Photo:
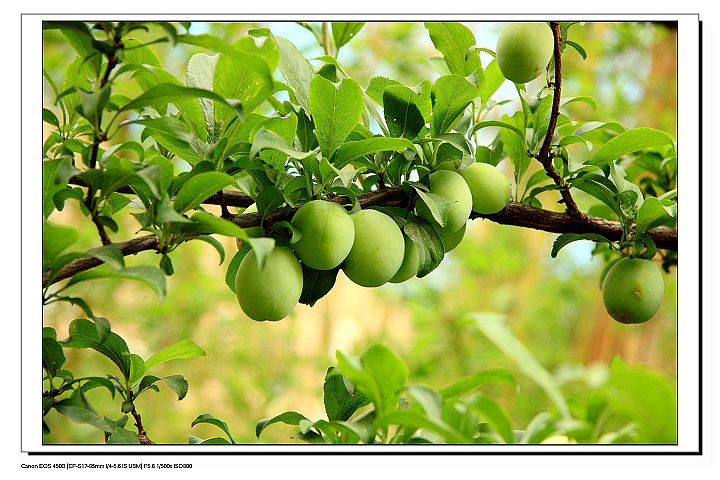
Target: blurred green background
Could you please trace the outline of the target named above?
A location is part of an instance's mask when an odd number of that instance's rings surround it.
[[[188,433],[205,438],[216,434],[212,426],[189,427],[198,414],[209,413],[226,421],[239,443],[255,443],[254,426],[259,419],[292,409],[315,419],[323,417],[322,384],[327,366],[335,364],[335,351],[358,354],[372,343],[381,342],[397,352],[410,366],[410,381],[440,388],[467,374],[500,366],[514,371],[519,382],[518,393],[506,387],[488,388],[510,414],[514,428],[524,428],[535,414],[548,408],[549,399],[482,335],[459,322],[467,312],[484,311],[506,313],[510,328],[547,369],[563,378],[577,366],[607,365],[614,355],[676,379],[676,272],[665,275],[666,297],[657,315],[646,324],[627,326],[612,321],[603,308],[599,283],[602,260],[591,257],[592,243],[576,242],[551,260],[549,252],[556,235],[478,220],[469,223],[466,237],[437,270],[425,278],[373,289],[359,287],[340,274],[335,288],[312,308],[300,304],[289,318],[276,323],[256,323],[245,317],[224,281],[225,268],[237,248],[233,239],[221,238],[227,253],[225,264],[219,265],[217,252],[204,242],[185,244],[171,255],[176,273],[168,279],[168,295],[161,304],[150,290],[135,282],[103,280],[75,287],[67,293],[83,296],[97,314],[108,319],[134,352],[145,358],[160,349],[187,337],[207,351],[207,357],[162,364],[155,375],[183,374],[191,384],[187,397],[180,403],[169,389],[143,395],[136,404],[150,437],[157,443],[187,443]],[[583,104],[572,104],[572,117],[579,120],[618,120],[628,127],[649,126],[677,133],[677,34],[672,25],[628,23],[588,23],[571,27],[571,37],[588,51],[587,61],[569,48],[563,55],[563,96],[593,95],[599,102],[596,112]],[[438,76],[427,59],[438,55],[421,23],[369,23],[338,55],[343,68],[364,86],[375,75],[385,75],[409,85]],[[323,54],[311,33],[294,23],[192,24],[190,33],[211,33],[232,42],[256,26],[266,26],[295,43],[309,59]],[[86,425],[75,424],[53,411],[47,419],[53,433],[44,437],[45,443],[103,443],[101,431]],[[58,31],[44,31],[43,65],[59,85],[75,53]],[[114,365],[93,351],[66,349],[67,367],[76,377],[114,372]],[[72,201],[62,212],[54,212],[49,221],[78,227],[82,235],[77,250],[98,246],[97,233]],[[153,47],[167,70],[184,80],[187,59],[200,49],[162,44]],[[43,325],[56,327],[59,338],[65,338],[70,321],[83,315],[81,309],[58,303],[45,307]],[[467,23],[477,38],[477,45],[493,49],[502,23]],[[119,402],[112,402],[107,392],[97,389],[87,394],[101,415],[119,417]],[[294,443],[292,427],[276,426],[263,433],[262,442]],[[495,98],[514,100],[493,112],[497,115],[519,109],[514,87],[506,82]],[[138,224],[127,215],[119,217],[120,233],[110,235],[115,242],[133,237]],[[161,256],[147,251],[125,259],[128,265],[159,262]],[[116,92],[130,96],[141,93],[133,82],[120,82]],[[554,208],[553,192],[541,198],[547,208]],[[52,109],[52,99],[46,87],[45,105]],[[501,166],[511,178],[511,166],[502,161]],[[588,199],[578,197],[581,208],[589,207]],[[137,38],[155,39],[152,31]]]

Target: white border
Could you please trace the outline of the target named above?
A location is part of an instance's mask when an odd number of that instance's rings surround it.
[[[678,352],[679,434],[677,446],[508,446],[336,446],[330,447],[303,445],[250,445],[233,447],[232,452],[262,453],[267,452],[361,453],[462,452],[484,453],[497,452],[565,452],[569,453],[592,452],[693,452],[698,450],[698,373],[698,336],[699,332],[697,294],[699,288],[697,267],[699,260],[698,212],[699,200],[697,189],[683,186],[699,185],[698,164],[691,159],[699,159],[698,130],[699,66],[696,52],[699,41],[697,15],[553,15],[554,20],[618,21],[629,20],[678,20],[679,47],[678,78],[678,143],[681,156],[679,177],[681,194],[679,251],[681,260],[678,272],[679,298]],[[40,409],[40,397],[37,393],[40,364],[39,342],[42,310],[37,299],[41,266],[41,235],[36,213],[41,209],[41,165],[36,159],[42,128],[39,112],[42,106],[42,84],[41,63],[42,47],[41,24],[43,20],[118,20],[138,17],[124,15],[22,16],[22,216],[23,220],[22,279],[22,375],[23,379],[22,432],[22,451],[85,452],[167,452],[187,454],[193,452],[229,452],[228,448],[209,446],[146,446],[140,447],[43,445],[38,413]],[[419,21],[433,19],[468,21],[495,21],[528,19],[547,20],[548,15],[399,15],[385,14],[329,15],[312,14],[267,16],[263,15],[143,15],[142,20],[241,21],[290,21],[302,19],[318,20]]]

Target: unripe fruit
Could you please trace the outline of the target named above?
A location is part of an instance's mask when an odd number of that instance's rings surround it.
[[[417,275],[419,268],[419,263],[420,259],[418,246],[407,236],[404,238],[405,244],[404,256],[402,264],[400,268],[390,281],[392,283],[401,283]]]
[[[439,232],[443,243],[444,248],[446,253],[451,251],[456,248],[464,237],[466,230],[466,225],[468,224],[463,224],[463,226],[455,232],[450,233],[446,234]]]
[[[336,203],[322,200],[313,200],[300,207],[293,217],[291,223],[300,229],[302,233],[300,240],[292,246],[301,261],[310,267],[319,270],[329,270],[338,266],[347,256],[353,245],[355,231],[352,219],[345,209]]]
[[[484,214],[490,214],[500,212],[507,204],[511,195],[511,187],[509,182],[503,173],[495,166],[485,163],[477,162],[459,172],[470,188],[472,199],[472,210]]]
[[[403,263],[405,246],[404,237],[400,229],[392,218],[381,212],[369,209],[360,211],[350,216],[354,222],[355,234],[354,244],[343,264],[343,269],[347,277],[356,284],[367,287],[377,287],[389,281],[398,271]]]
[[[300,263],[292,252],[286,247],[276,247],[268,254],[263,270],[258,269],[255,251],[251,250],[242,260],[237,271],[235,282],[235,289],[240,306],[247,316],[256,321],[262,321],[266,320],[277,321],[287,316],[298,302],[302,291],[303,283],[302,269]]]
[[[456,172],[449,170],[439,170],[429,175],[430,192],[438,195],[452,202],[449,208],[445,226],[441,228],[434,219],[430,210],[424,202],[420,201],[416,205],[418,215],[437,226],[440,233],[445,234],[453,233],[463,226],[469,217],[472,209],[472,195],[468,185],[461,175]]]
[[[553,34],[547,23],[541,22],[523,22],[519,23],[512,23],[503,28],[498,39],[496,53],[498,65],[504,77],[516,83],[526,83],[538,77],[545,69],[553,55],[554,41]]]
[[[619,322],[626,324],[642,323],[650,319],[657,311],[663,299],[664,285],[661,272],[652,261],[638,258],[622,258],[611,267],[604,280],[602,290],[604,303],[609,315]]]

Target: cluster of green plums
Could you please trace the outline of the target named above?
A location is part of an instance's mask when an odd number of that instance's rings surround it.
[[[323,200],[312,200],[301,206],[290,221],[301,233],[299,240],[289,246],[276,246],[267,256],[264,267],[260,269],[252,249],[242,260],[236,273],[235,288],[239,303],[246,316],[258,321],[279,320],[287,316],[299,301],[303,288],[303,264],[316,270],[330,270],[340,267],[351,281],[363,287],[378,287],[388,282],[399,283],[416,276],[420,266],[420,248],[403,233],[393,218],[378,210],[364,208],[351,215],[339,203]],[[455,248],[462,240],[471,211],[486,214],[496,213],[505,208],[512,192],[508,180],[496,166],[483,163],[476,163],[459,171],[453,166],[438,170],[428,175],[429,192],[451,201],[445,224],[441,226],[434,218],[429,208],[421,201],[416,202],[416,214],[433,224],[442,240],[446,253]],[[262,236],[262,228],[248,231],[251,236]]]

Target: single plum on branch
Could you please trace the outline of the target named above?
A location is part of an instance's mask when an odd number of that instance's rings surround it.
[[[552,56],[554,43],[553,34],[546,22],[520,22],[507,25],[501,32],[498,39],[496,52],[498,65],[504,77],[518,84],[523,84],[535,79],[544,71]]]

